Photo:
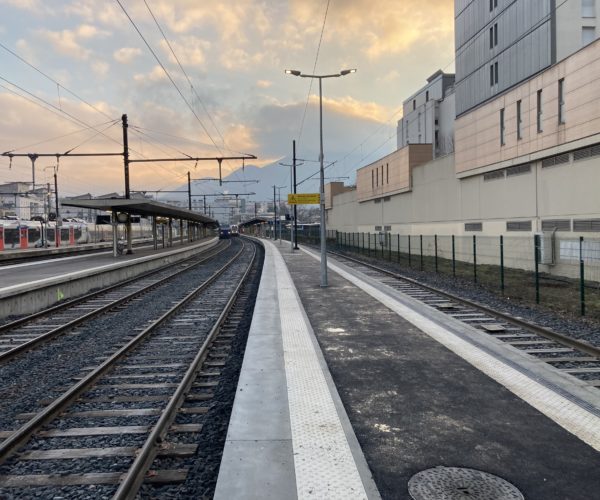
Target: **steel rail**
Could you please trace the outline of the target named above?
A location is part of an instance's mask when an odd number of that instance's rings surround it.
[[[243,251],[243,247],[235,255],[202,284],[191,292],[131,340],[46,407],[15,431],[0,444],[0,465],[2,464],[22,447],[30,438],[37,431],[56,417],[75,401],[78,397],[92,386],[99,378],[105,374],[121,359],[143,341],[161,325],[214,282],[236,261]]]
[[[48,331],[33,339],[17,346],[8,351],[0,354],[0,365],[13,359],[24,352],[35,348],[55,338],[68,330],[81,324],[90,319],[116,307],[165,283],[214,257],[218,252],[209,255],[195,263],[159,280],[101,307],[72,320],[65,324]],[[93,293],[65,304],[61,304],[62,307],[56,306],[59,309],[47,310],[42,312],[56,312],[57,310],[66,309],[71,306],[93,297],[127,285],[137,280],[144,279],[153,274],[168,269],[168,266],[162,268],[111,286],[98,292]],[[28,321],[32,317],[26,317],[17,327]],[[194,256],[175,263],[178,264],[194,258]],[[17,321],[3,326],[10,326],[20,322],[22,320]],[[4,330],[0,329],[0,335]]]
[[[138,450],[135,460],[126,473],[112,500],[131,500],[135,499],[148,471],[157,455],[158,449],[184,400],[198,374],[198,370],[208,354],[208,349],[220,330],[228,315],[233,307],[238,296],[249,275],[256,257],[256,248],[254,245],[254,251],[251,261],[233,293],[222,311],[186,372],[180,383],[142,447]]]
[[[440,295],[469,307],[479,310],[496,318],[524,329],[529,330],[541,336],[595,357],[600,358],[600,347],[597,347],[585,341],[575,339],[527,321],[522,319],[519,319],[468,299],[462,298],[432,286],[421,283],[411,278],[406,277],[399,274],[349,256],[344,255],[337,252],[328,251],[333,255],[362,265],[424,289]]]
[[[113,290],[122,286],[127,285],[137,280],[143,279],[157,273],[163,271],[170,266],[164,266],[133,277],[101,289],[67,301],[63,302],[40,311],[23,317],[5,324],[0,325],[0,335],[13,328],[17,327],[44,316],[67,308],[99,295]],[[178,264],[194,259],[196,256],[193,255],[175,263]],[[206,249],[207,251],[212,250],[217,247],[218,244],[213,247]],[[209,254],[206,258],[209,258],[215,254]]]

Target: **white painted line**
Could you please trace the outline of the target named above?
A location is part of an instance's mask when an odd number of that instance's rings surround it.
[[[6,287],[0,288],[0,295],[4,296],[13,291],[17,291],[24,288],[27,290],[31,289],[34,285],[54,284],[58,281],[63,282],[99,273],[104,270],[117,269],[131,265],[157,259],[179,253],[190,249],[202,247],[214,241],[212,240],[207,241],[194,246],[179,247],[179,248],[157,254],[153,254],[146,256],[129,259],[125,259],[105,265],[85,269],[69,273],[59,274],[38,280],[30,281],[26,283],[17,284]],[[3,269],[0,266],[0,271]]]
[[[464,340],[369,284],[327,260],[329,268],[367,293],[478,369],[505,387],[517,396],[595,449],[600,451],[600,418],[575,404],[529,377]],[[307,250],[301,249],[319,262],[320,257]]]
[[[366,493],[334,403],[310,337],[309,330],[296,289],[283,258],[270,242],[265,242],[266,252],[272,252],[275,264],[287,382],[297,490],[298,499],[321,498],[345,500],[350,499],[367,499]]]
[[[63,262],[66,261],[84,258],[94,257],[103,254],[112,253],[112,249],[111,251],[106,251],[92,252],[81,255],[66,257],[61,257],[56,253],[57,257],[53,259],[41,260],[26,263],[14,264],[9,265],[0,267],[0,270],[8,270],[17,268],[26,267],[51,263]]]

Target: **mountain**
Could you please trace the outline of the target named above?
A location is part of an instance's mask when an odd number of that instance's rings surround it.
[[[290,168],[275,163],[262,167],[247,165],[244,169],[240,167],[228,175],[223,177],[223,181],[234,181],[232,182],[223,182],[221,187],[217,181],[192,181],[192,195],[209,195],[221,193],[256,193],[247,197],[248,200],[257,201],[271,201],[273,197],[273,184],[281,188],[281,199],[287,199],[287,195],[290,191]],[[308,166],[305,164],[297,167],[297,182],[299,183],[317,171],[313,178],[304,182],[298,186],[297,193],[319,192],[318,164]],[[183,201],[187,199],[187,183],[174,189],[182,193],[170,193],[157,196],[161,200],[176,200]],[[276,190],[278,197],[280,190]]]

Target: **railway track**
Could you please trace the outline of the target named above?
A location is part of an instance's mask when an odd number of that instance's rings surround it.
[[[184,481],[187,473],[185,462],[196,453],[197,435],[202,431],[202,422],[209,410],[212,393],[226,359],[236,324],[243,318],[239,305],[246,299],[245,285],[255,262],[256,245],[248,242],[240,244],[241,249],[207,280],[173,304],[171,308],[138,333],[114,353],[100,359],[98,365],[86,367],[78,381],[55,399],[50,398],[42,411],[17,415],[24,422],[17,430],[0,431],[0,490],[13,498],[46,497],[78,497],[86,494],[96,497],[134,498],[143,482],[158,484]]]
[[[600,389],[600,348],[593,345],[504,313],[425,284],[391,271],[346,255],[335,252],[329,252],[347,265],[412,298],[428,305],[474,328],[545,362],[564,373],[575,377],[587,385]]]
[[[220,243],[216,247],[178,262],[104,288],[31,315],[26,316],[0,326],[0,365],[27,351],[35,348],[78,326],[91,319],[124,305],[165,284],[191,269],[206,262],[228,246]]]

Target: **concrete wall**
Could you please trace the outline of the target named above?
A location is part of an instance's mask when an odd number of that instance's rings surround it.
[[[578,50],[584,45],[583,40],[583,28],[593,28],[594,38],[599,36],[597,19],[600,14],[600,2],[597,0],[570,0],[559,7],[556,17],[557,33],[557,61],[562,60]]]
[[[573,55],[498,97],[457,118],[455,125],[456,170],[458,174],[471,173],[484,167],[487,171],[513,164],[523,163],[562,152],[566,148],[556,149],[559,145],[572,149],[600,141],[600,47],[600,39]],[[558,123],[558,91],[560,79],[564,79],[565,123]],[[537,130],[537,91],[542,89],[542,133]],[[522,139],[517,138],[517,100],[521,100],[522,118]],[[505,145],[500,144],[500,110],[505,109]]]
[[[465,223],[473,222],[482,223],[482,230],[476,234],[489,235],[511,234],[516,235],[529,235],[541,230],[543,221],[558,219],[577,220],[600,219],[600,207],[597,196],[597,187],[600,183],[600,155],[575,161],[572,154],[568,163],[549,167],[542,167],[542,161],[533,162],[529,171],[488,179],[481,175],[460,179],[455,176],[454,155],[448,155],[412,169],[412,190],[393,196],[360,202],[356,190],[333,197],[333,209],[328,210],[328,229],[349,232],[374,232],[377,225],[399,234],[474,234],[465,230]],[[531,221],[531,230],[517,231],[507,231],[507,222]],[[577,234],[575,230],[559,234]]]

